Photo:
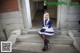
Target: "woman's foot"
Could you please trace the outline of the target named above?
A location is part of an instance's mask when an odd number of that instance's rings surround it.
[[[42,50],[43,51],[47,51],[48,49],[49,41],[47,40],[44,41],[44,46]]]
[[[48,46],[47,45],[43,47],[42,51],[48,51]]]

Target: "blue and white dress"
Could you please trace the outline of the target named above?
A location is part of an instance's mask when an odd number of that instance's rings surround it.
[[[54,35],[54,31],[52,27],[52,22],[49,18],[48,20],[44,20],[42,21],[42,25],[43,27],[38,31],[40,35],[41,34],[50,36]],[[43,31],[42,33],[41,29],[45,29],[44,33]]]

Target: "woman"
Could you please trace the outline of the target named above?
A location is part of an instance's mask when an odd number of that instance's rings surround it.
[[[40,37],[42,38],[44,42],[44,46],[42,50],[45,51],[49,50],[48,49],[48,47],[49,39],[48,41],[47,36],[51,36],[54,35],[54,31],[52,27],[52,22],[49,17],[49,13],[44,13],[43,21],[42,22],[42,27],[43,25],[42,29],[39,30]]]

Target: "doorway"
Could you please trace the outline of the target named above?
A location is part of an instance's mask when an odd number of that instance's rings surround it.
[[[32,9],[32,6],[30,5],[30,8],[31,8],[32,28],[34,28],[34,29],[38,29],[42,27],[42,23],[41,22],[43,18],[43,15],[44,13],[43,13],[43,5],[44,4],[43,1],[32,1],[30,2],[31,5],[33,3],[33,9]],[[54,5],[49,5],[47,6],[48,9],[47,10],[50,15],[50,18],[52,21],[53,23],[52,26],[53,28],[57,28],[57,6]],[[47,0],[47,2],[57,2],[57,0]],[[35,11],[34,13],[32,12]],[[34,10],[32,11],[32,10]]]

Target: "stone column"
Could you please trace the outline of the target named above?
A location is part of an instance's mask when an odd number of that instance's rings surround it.
[[[67,29],[68,25],[68,15],[67,14],[68,10],[68,6],[70,5],[61,5],[61,7],[60,5],[61,9],[60,13],[61,11],[60,16],[60,24],[61,34],[68,34],[68,27]],[[71,0],[60,0],[63,2],[71,2]]]
[[[60,24],[61,12],[61,6],[59,4],[57,7],[57,29],[60,29]],[[57,1],[60,2],[60,0]]]
[[[23,19],[24,29],[30,29],[32,27],[31,18],[30,8],[30,4],[29,0],[21,0],[21,2],[22,14]]]

